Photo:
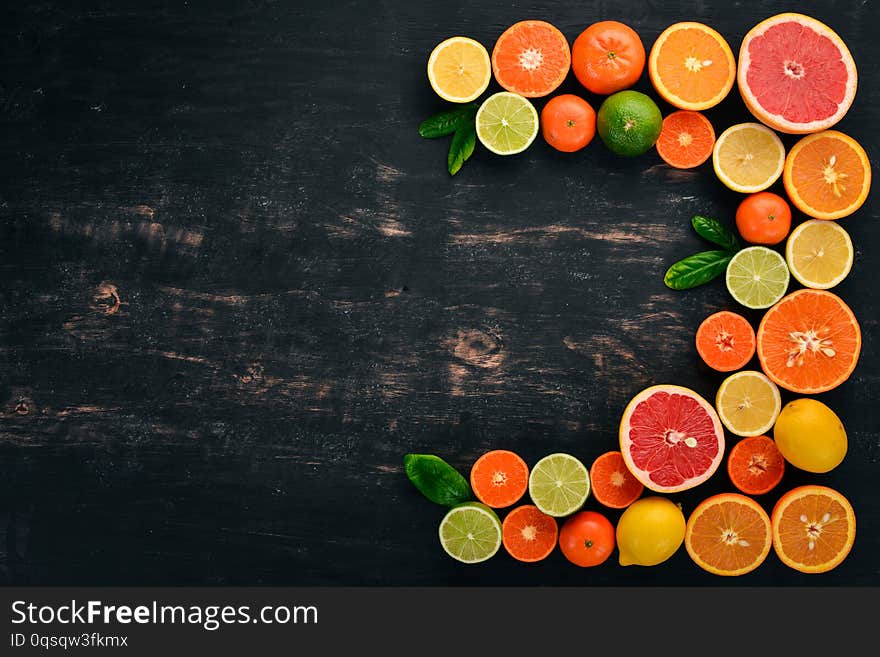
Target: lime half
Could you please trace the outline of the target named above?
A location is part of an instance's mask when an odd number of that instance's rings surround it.
[[[583,506],[589,494],[590,486],[588,470],[582,462],[569,454],[555,453],[543,458],[534,465],[529,478],[529,492],[532,500],[539,510],[548,515],[556,517],[562,517],[572,514]]]
[[[510,155],[522,152],[533,142],[539,131],[539,119],[537,111],[530,101],[520,95],[508,92],[499,92],[484,100],[476,115],[476,133],[481,143],[491,152],[501,155]]]
[[[440,542],[446,552],[455,559],[464,563],[478,563],[491,558],[499,549],[502,543],[502,525],[497,515],[486,505],[476,502],[466,502],[452,508],[442,520],[439,529]]]
[[[735,300],[744,306],[753,309],[769,308],[783,297],[789,285],[790,275],[785,259],[775,251],[763,246],[754,246],[743,249],[735,254],[728,265],[726,272],[726,286]]]

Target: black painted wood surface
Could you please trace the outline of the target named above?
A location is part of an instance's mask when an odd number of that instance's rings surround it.
[[[415,126],[443,105],[429,88],[424,67],[432,46],[452,34],[469,34],[489,46],[515,20],[538,17],[554,23],[571,39],[596,19],[622,19],[638,30],[648,48],[663,28],[681,19],[707,22],[725,34],[735,51],[749,26],[781,10],[803,10],[831,24],[849,44],[862,75],[855,105],[838,127],[863,143],[878,171],[878,4],[874,2],[365,2],[39,2],[5,5],[0,22],[0,487],[0,581],[7,584],[210,584],[875,585],[880,583],[878,493],[878,287],[875,283],[880,235],[876,194],[845,224],[858,251],[851,276],[836,290],[853,306],[865,333],[862,359],[850,382],[820,397],[841,415],[849,431],[850,453],[837,471],[813,477],[790,469],[779,489],[761,499],[769,509],[780,493],[800,483],[819,482],[839,488],[854,502],[860,526],[849,560],[829,575],[808,577],[785,568],[773,554],[751,575],[730,581],[704,574],[681,552],[661,567],[577,569],[556,552],[542,565],[520,565],[502,553],[482,566],[463,567],[444,556],[435,536],[442,511],[416,493],[401,471],[404,453],[434,452],[464,471],[488,448],[513,448],[531,464],[550,452],[568,451],[587,461],[616,446],[619,416],[630,397],[650,383],[679,382],[712,397],[722,377],[702,366],[691,343],[697,322],[714,310],[736,308],[720,281],[689,292],[671,292],[660,281],[669,263],[704,246],[689,228],[689,217],[699,212],[731,221],[739,196],[717,182],[709,164],[687,173],[665,167],[654,151],[633,161],[613,157],[598,140],[574,156],[556,153],[540,140],[521,156],[499,159],[480,149],[453,180],[445,172],[445,143],[421,140]],[[707,114],[718,129],[750,119],[736,91]],[[705,485],[676,497],[687,514],[701,498],[733,487],[721,471]],[[560,91],[583,92],[571,77]],[[637,87],[655,95],[645,75]]]

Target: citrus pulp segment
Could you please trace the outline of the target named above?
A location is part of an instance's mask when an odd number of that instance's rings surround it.
[[[723,372],[728,372],[740,369],[751,360],[755,352],[756,339],[754,330],[746,318],[739,314],[728,311],[720,311],[711,315],[701,322],[696,333],[695,340],[698,353],[704,362],[713,369]]]
[[[554,517],[562,517],[570,515],[582,507],[590,493],[590,483],[588,471],[582,462],[570,454],[556,453],[547,456],[538,461],[532,469],[529,479],[529,493],[536,507],[544,513]]]
[[[768,126],[785,133],[810,133],[829,128],[843,117],[853,102],[857,85],[857,73],[855,63],[846,45],[832,29],[816,19],[797,13],[783,13],[764,20],[749,31],[744,38],[740,49],[737,79],[742,98],[753,115]]]
[[[476,113],[476,133],[481,143],[491,152],[501,155],[510,155],[522,152],[531,145],[538,133],[539,127],[538,113],[532,103],[522,96],[508,92],[499,92],[486,99]]]
[[[502,525],[496,514],[489,507],[477,502],[466,502],[450,509],[441,522],[439,529],[440,542],[446,552],[455,559],[464,563],[476,563],[484,561],[495,555],[502,543]]]
[[[819,220],[810,220],[801,224],[791,233],[786,244],[786,261],[793,277],[806,287],[816,289],[830,289],[843,281],[850,272],[854,259],[854,248],[850,237],[846,230],[835,222]]]
[[[480,456],[472,467],[470,474],[470,482],[472,490],[479,501],[493,508],[505,508],[515,503],[526,493],[529,473],[527,464],[516,454],[508,450],[493,450]]]
[[[622,455],[619,451],[610,451],[599,456],[590,467],[590,479],[592,496],[601,504],[610,508],[620,509],[628,506],[640,497],[645,487],[633,475],[628,469]]]
[[[484,46],[471,38],[456,36],[445,40],[436,46],[429,57],[427,68],[429,81],[435,92],[442,98],[450,102],[461,103],[471,102],[477,98],[486,90],[491,79],[492,70],[488,52]]]
[[[524,505],[511,510],[505,518],[502,524],[502,538],[504,547],[511,556],[519,561],[526,562],[536,562],[544,559],[552,552],[556,545],[558,533],[558,526],[555,519],[542,512],[533,505]]]
[[[729,188],[737,192],[750,193],[761,191],[772,185],[783,172],[785,160],[785,149],[779,137],[771,130],[765,126],[757,123],[741,123],[728,128],[718,137],[713,150],[713,167],[718,178]]]
[[[785,460],[775,442],[766,435],[745,437],[736,443],[730,451],[727,461],[727,471],[733,485],[742,492],[749,495],[757,495],[766,493],[773,489],[781,481],[785,471]]]
[[[768,308],[781,299],[787,290],[791,278],[784,258],[774,250],[761,246],[753,246],[741,250],[735,254],[728,265],[726,272],[726,286],[734,299],[747,308],[756,309]]]
[[[571,62],[571,52],[565,36],[553,25],[544,21],[534,20],[527,20],[516,23],[503,32],[494,46],[491,58],[493,72],[499,85],[508,91],[520,94],[525,97],[543,97],[554,91],[564,80],[568,73]]]
[[[655,145],[658,153],[663,160],[672,167],[684,169],[694,168],[704,163],[712,154],[715,138],[715,133],[711,123],[704,115],[696,111],[680,110],[670,114],[664,118],[660,135]]]
[[[772,428],[781,410],[781,396],[778,388],[767,376],[760,372],[745,370],[731,375],[723,381],[716,395],[716,407],[721,421],[730,432],[738,436],[757,436],[765,433]]]

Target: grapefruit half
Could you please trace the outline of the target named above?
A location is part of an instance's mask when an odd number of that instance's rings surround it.
[[[854,100],[857,84],[857,71],[852,55],[843,41],[830,27],[811,17],[797,13],[783,13],[762,21],[746,34],[740,49],[737,79],[742,98],[753,115],[768,126],[780,132],[795,134],[810,133],[826,129],[837,123],[846,113]]]
[[[714,408],[702,397],[691,389],[675,385],[657,385],[645,389],[633,398],[624,411],[619,430],[621,452],[628,469],[647,488],[656,492],[669,493],[690,489],[705,481],[718,469],[724,455],[724,434],[722,425]]]

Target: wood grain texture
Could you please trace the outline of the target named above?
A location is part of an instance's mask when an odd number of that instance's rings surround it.
[[[687,172],[669,170],[654,153],[621,161],[596,142],[578,155],[557,154],[540,141],[519,157],[497,158],[479,149],[454,179],[445,174],[445,143],[419,139],[415,126],[442,106],[427,84],[423,66],[432,47],[444,37],[463,32],[490,46],[505,27],[522,18],[545,18],[572,39],[595,19],[618,18],[636,27],[648,46],[664,27],[679,20],[703,20],[726,35],[735,51],[750,25],[784,9],[802,10],[830,23],[848,42],[863,75],[855,104],[839,128],[861,140],[878,168],[877,3],[871,2],[482,2],[45,2],[6,6],[0,30],[0,378],[0,578],[4,584],[488,584],[639,584],[880,585],[880,517],[877,496],[880,290],[873,283],[880,232],[875,196],[846,225],[858,250],[852,274],[838,289],[862,321],[865,350],[852,380],[822,397],[845,419],[851,450],[841,467],[822,477],[789,472],[778,492],[811,480],[837,487],[851,498],[860,522],[851,558],[828,576],[806,577],[784,568],[774,556],[748,577],[724,583],[696,569],[683,550],[661,568],[634,571],[612,564],[582,572],[557,554],[533,568],[501,556],[480,567],[463,567],[444,556],[435,536],[442,511],[419,496],[401,472],[406,452],[436,452],[465,473],[487,448],[513,448],[531,464],[552,451],[568,451],[587,461],[615,446],[619,417],[630,396],[651,383],[679,382],[712,397],[721,378],[701,365],[691,342],[696,325],[709,312],[734,306],[720,282],[681,294],[664,288],[661,276],[671,262],[703,247],[688,225],[696,212],[731,221],[739,196],[722,188],[708,166]],[[708,115],[717,128],[749,119],[736,92]],[[676,498],[688,513],[701,498],[731,487],[721,472],[706,485]]]

